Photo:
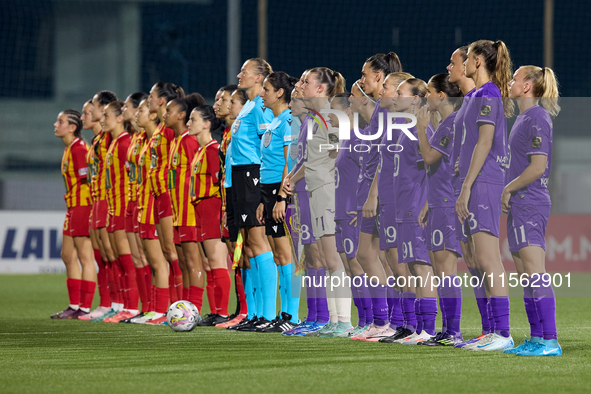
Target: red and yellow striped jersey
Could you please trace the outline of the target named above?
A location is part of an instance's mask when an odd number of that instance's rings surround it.
[[[90,205],[90,193],[87,181],[88,167],[86,161],[86,156],[88,152],[88,146],[84,141],[79,138],[75,138],[64,150],[61,166],[61,171],[64,179],[66,192],[64,198],[68,208]]]
[[[198,152],[195,156],[191,165],[191,196],[193,204],[198,204],[202,199],[212,197],[220,197],[218,173],[220,169],[219,154],[219,145],[216,140],[212,140],[203,147],[200,147]]]
[[[154,215],[154,202],[155,200],[150,188],[150,183],[147,178],[150,167],[150,152],[149,145],[146,143],[140,150],[138,162],[138,180],[137,178],[138,190],[137,204],[138,210],[138,222],[144,224],[155,224]]]
[[[172,142],[170,155],[171,156],[168,181],[168,185],[173,211],[173,226],[196,226],[194,207],[191,202],[190,188],[191,182],[191,164],[199,147],[196,137],[190,135],[188,130]]]
[[[164,126],[164,123],[160,123],[151,138],[148,144],[150,149],[150,170],[148,174],[151,186],[152,193],[157,196],[167,191],[167,187],[166,182],[168,174],[169,164],[169,156],[170,146],[172,142],[176,137],[173,130]]]
[[[219,151],[221,175],[220,176],[220,189],[222,201],[222,210],[225,211],[226,207],[226,197],[225,188],[223,187],[225,179],[226,171],[225,173],[226,158],[226,154],[229,144],[231,140],[231,128],[229,125],[224,131],[222,141],[220,145]]]
[[[127,152],[127,161],[126,166],[129,180],[128,195],[128,201],[136,201],[137,197],[137,188],[138,166],[139,155],[146,142],[146,134],[144,130],[139,131],[134,134],[131,140],[129,148]]]
[[[128,193],[129,181],[126,172],[125,164],[127,160],[127,152],[129,148],[131,137],[127,132],[123,132],[118,137],[114,139],[109,148],[107,154],[106,181],[107,197],[109,209],[109,213],[113,216],[121,216],[125,215],[126,205],[128,201]]]
[[[104,200],[106,199],[106,173],[105,168],[107,152],[112,139],[110,134],[102,132],[95,137],[87,159],[91,175],[91,184],[92,198],[93,202]]]

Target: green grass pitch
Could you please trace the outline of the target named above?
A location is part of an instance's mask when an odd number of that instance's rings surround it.
[[[587,298],[561,298],[557,299],[559,340],[565,354],[561,357],[527,358],[497,353],[472,352],[448,348],[434,348],[351,341],[347,339],[284,337],[279,334],[242,333],[210,328],[198,328],[190,333],[175,333],[167,327],[49,320],[49,315],[67,306],[65,275],[0,275],[0,393],[36,393],[165,392],[169,393],[320,392],[432,392],[493,392],[498,393],[591,392],[591,300]],[[522,300],[513,297],[511,319],[513,339],[519,344],[529,331]],[[478,334],[479,318],[474,299],[464,299],[464,337]],[[588,274],[580,278],[588,283],[591,278]]]

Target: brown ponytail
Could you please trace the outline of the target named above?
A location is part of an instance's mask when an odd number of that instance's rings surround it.
[[[514,110],[514,103],[509,97],[509,83],[512,78],[512,71],[513,67],[508,48],[503,41],[499,40],[495,42],[484,40],[480,40],[471,44],[470,50],[474,55],[483,57],[485,67],[493,82],[499,89],[503,98],[504,112],[507,118],[513,116]]]
[[[314,74],[319,83],[327,85],[327,97],[333,97],[340,93],[343,93],[345,90],[345,86],[346,82],[343,76],[338,72],[330,69],[326,67],[316,67],[309,70],[309,74]]]

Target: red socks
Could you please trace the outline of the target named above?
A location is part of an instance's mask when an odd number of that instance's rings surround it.
[[[124,294],[127,294],[127,301],[126,308],[132,310],[137,310],[139,307],[139,294],[137,282],[136,277],[136,270],[134,265],[130,254],[120,255],[119,259],[125,275],[124,280],[125,287],[124,288]]]
[[[144,267],[139,268],[135,268],[136,280],[139,297],[142,304],[141,313],[145,313],[149,311],[145,309],[147,306],[147,293]]]
[[[230,295],[231,285],[231,281],[229,273],[225,267],[221,269],[215,269],[211,270],[213,277],[215,285],[215,297],[216,313],[220,315],[228,315],[228,306]]]
[[[124,291],[124,287],[123,283],[124,279],[124,272],[119,259],[115,259],[111,264],[114,278],[114,283],[116,287],[117,296],[115,302],[119,303],[124,305],[124,308],[127,308],[127,296]]]
[[[144,276],[146,289],[147,299],[147,305],[145,308],[142,304],[142,309],[146,312],[154,311],[154,307],[155,308],[153,291],[154,287],[152,283],[152,268],[148,265],[143,268],[144,270]]]
[[[248,309],[246,301],[245,292],[241,274],[241,270],[238,266],[235,271],[235,281],[236,289],[240,310],[240,314],[248,314]]]
[[[99,306],[104,307],[111,307],[111,300],[109,292],[108,279],[107,274],[107,270],[105,266],[105,263],[102,259],[99,249],[94,249],[94,256],[98,266],[99,266],[99,270],[97,274],[98,290],[99,290],[100,304]]]
[[[168,309],[169,303],[169,289],[165,288],[161,288],[155,287],[155,313],[161,313],[166,314]]]
[[[182,289],[182,300],[189,300],[189,292],[190,292],[189,288],[187,288],[183,286]]]
[[[67,278],[67,286],[69,298],[69,304],[72,305],[76,306],[80,305],[80,298],[81,284],[82,280],[76,279]]]
[[[105,275],[107,278],[109,293],[109,295],[111,303],[117,303],[118,301],[117,291],[114,279],[114,271],[112,267],[110,262],[106,261],[103,261],[105,268]],[[109,307],[111,306],[110,304]]]
[[[81,300],[80,307],[87,311],[89,311],[92,306],[93,299],[96,289],[96,282],[91,281],[81,280],[80,287],[80,296]]]
[[[196,306],[199,311],[200,315],[201,313],[202,305],[203,301],[203,297],[204,289],[200,287],[194,286],[190,286],[189,291],[188,300]]]
[[[173,271],[171,268],[169,271],[168,285],[169,284],[168,288],[169,290],[169,295],[171,303],[171,304],[177,301],[178,301],[178,296],[175,287]]]
[[[170,262],[171,268],[171,272],[173,276],[173,282],[176,293],[176,295],[177,301],[182,298],[182,272],[179,265],[178,260],[176,260],[171,263]]]
[[[211,271],[205,271],[206,273],[206,281],[207,279],[206,288],[208,301],[210,309],[210,312],[213,314],[217,313],[215,298],[215,287],[214,280],[213,271],[209,270]]]

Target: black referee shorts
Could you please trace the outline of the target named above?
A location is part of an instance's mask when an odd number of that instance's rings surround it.
[[[273,209],[275,205],[277,196],[281,186],[281,183],[276,183],[274,184],[265,184],[261,185],[261,191],[264,208],[264,216],[265,221],[266,235],[275,238],[286,236],[284,228],[283,221],[277,223],[273,218]]]
[[[261,202],[260,165],[239,165],[232,167],[232,199],[233,203],[235,224],[239,228],[254,226],[262,226],[256,218],[256,210]]]

